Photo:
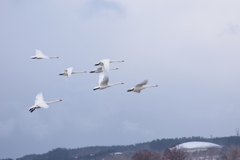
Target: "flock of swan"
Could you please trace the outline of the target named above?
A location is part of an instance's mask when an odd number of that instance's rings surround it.
[[[125,84],[121,82],[120,82],[112,84],[108,84],[109,80],[108,73],[110,70],[118,70],[118,68],[110,68],[110,63],[117,62],[124,62],[123,60],[119,60],[115,61],[113,60],[105,59],[95,64],[95,66],[101,66],[95,70],[90,71],[90,73],[99,73],[99,86],[98,86],[92,89],[95,91],[96,90],[102,90],[115,85],[120,84]],[[43,96],[41,91],[36,97],[35,103],[31,108],[30,106],[29,111],[32,113],[35,109],[44,108],[49,108],[49,104],[62,101],[63,100],[58,100],[47,102],[44,101]],[[148,82],[148,80],[144,80],[144,81],[127,90],[127,92],[134,92],[139,93],[144,89],[151,87],[156,87],[159,85],[155,85],[145,86]],[[36,49],[35,51],[37,55],[29,57],[32,59],[51,59],[55,58],[56,59],[60,57],[54,56],[48,56],[44,55],[41,51]],[[73,71],[73,67],[63,70],[65,71],[64,72],[59,74],[60,75],[66,76],[66,78],[71,77],[72,74],[82,73],[86,73],[86,71]]]

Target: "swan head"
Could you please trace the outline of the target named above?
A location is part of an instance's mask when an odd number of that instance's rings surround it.
[[[34,56],[29,57],[32,59],[36,59],[36,57]]]
[[[123,82],[119,82],[119,84],[125,84]]]
[[[96,91],[94,90],[100,89],[100,87],[96,87],[92,90]]]
[[[60,73],[59,75],[64,75],[64,73]]]
[[[126,91],[129,92],[130,92],[134,90],[134,88],[131,88]]]

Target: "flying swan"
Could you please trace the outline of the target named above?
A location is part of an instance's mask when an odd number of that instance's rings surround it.
[[[99,73],[103,72],[102,67],[100,67],[94,70],[90,71],[90,73]],[[118,70],[118,68],[111,68],[108,70]]]
[[[142,92],[141,91],[141,90],[151,87],[158,87],[158,85],[142,86],[145,85],[148,83],[148,80],[144,80],[144,81],[138,84],[134,87],[127,90],[127,92],[131,92],[132,91],[138,93]]]
[[[29,57],[32,59],[47,59],[60,58],[56,56],[48,56],[44,55],[41,51],[36,49],[36,51],[35,49],[36,55],[34,56]]]
[[[67,69],[63,71],[65,72],[58,74],[61,75],[68,77],[71,77],[72,74],[82,73],[86,73],[86,71],[73,71],[73,67],[69,68],[67,68]]]
[[[99,62],[94,65],[97,66],[104,66],[107,72],[109,71],[110,63],[117,62],[124,62],[124,60],[116,60],[104,59]]]
[[[125,84],[121,82],[120,82],[113,84],[108,84],[109,80],[109,78],[103,71],[101,74],[100,72],[99,79],[99,86],[98,86],[93,89],[94,91],[98,89],[102,90],[103,89],[113,86],[119,84]]]
[[[43,108],[49,108],[49,105],[47,104],[49,104],[62,101],[62,100],[51,101],[49,102],[45,102],[43,98],[42,92],[40,92],[36,97],[36,98],[34,106],[30,107],[29,110],[31,113],[36,109]]]

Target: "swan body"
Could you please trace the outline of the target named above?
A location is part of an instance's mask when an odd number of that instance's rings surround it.
[[[103,71],[102,67],[100,67],[95,70],[90,71],[90,73],[99,73],[103,72]],[[118,68],[111,68],[108,70],[118,70]]]
[[[101,74],[100,72],[99,79],[99,86],[98,86],[93,89],[94,91],[100,89],[98,90],[102,90],[109,87],[119,84],[125,84],[121,82],[120,82],[112,84],[108,84],[109,80],[109,78],[106,74],[105,75],[103,71]]]
[[[132,91],[138,93],[142,92],[141,91],[141,90],[151,87],[158,87],[158,85],[142,86],[145,85],[148,83],[148,80],[144,80],[144,81],[138,84],[134,87],[127,90],[127,92],[131,92]]]
[[[60,58],[56,56],[48,56],[44,55],[41,51],[36,49],[36,51],[35,49],[36,55],[34,56],[29,57],[32,59],[47,59]]]
[[[86,71],[73,71],[73,67],[69,68],[68,67],[65,71],[64,69],[64,72],[59,74],[59,75],[68,76],[66,77],[71,77],[72,74],[82,73],[86,73]]]
[[[36,97],[35,103],[31,108],[30,106],[29,110],[31,113],[36,109],[43,108],[47,109],[45,108],[49,108],[49,105],[47,104],[49,104],[62,101],[62,100],[51,101],[49,102],[45,102],[43,98],[42,92],[40,92]]]

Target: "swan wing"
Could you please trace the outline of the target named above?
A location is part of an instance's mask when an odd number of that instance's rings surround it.
[[[104,78],[104,73],[102,71],[99,75],[99,81],[98,82],[100,86]]]
[[[98,73],[102,72],[102,67],[100,67],[96,69],[96,73]]]
[[[41,91],[36,97],[35,104],[35,105],[41,103],[43,100],[44,102],[43,96]]]
[[[100,73],[99,78],[99,84],[100,86],[104,86],[108,85],[109,80],[108,76],[103,73]]]
[[[103,72],[107,72],[105,73],[109,72],[110,64],[110,60],[109,59],[105,59],[101,61],[103,63],[103,67],[102,68]]]
[[[139,93],[142,91],[140,90],[136,90],[133,92]]]
[[[142,86],[147,84],[148,82],[148,80],[144,80],[144,81],[136,85],[135,87],[142,87]]]
[[[105,75],[101,83],[101,86],[105,86],[108,85],[109,79],[110,78],[106,75]]]
[[[71,77],[72,71],[73,71],[73,67],[69,68],[67,70],[67,76],[70,77]]]
[[[49,59],[49,57],[48,57],[41,52],[41,51],[36,49],[35,51],[36,53],[37,58],[38,57],[45,58]]]

